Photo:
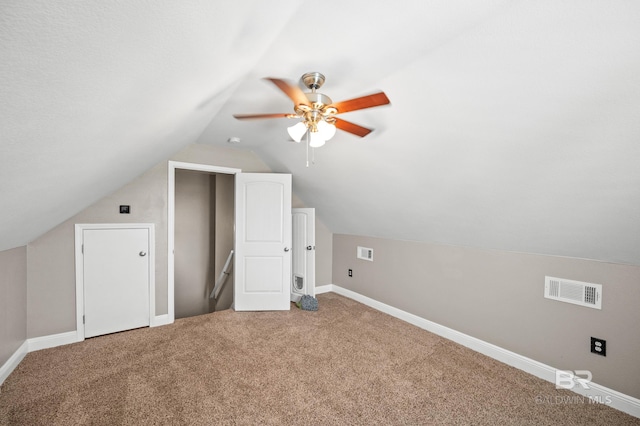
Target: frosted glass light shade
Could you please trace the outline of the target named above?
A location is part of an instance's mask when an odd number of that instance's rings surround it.
[[[304,122],[299,122],[293,126],[287,128],[287,130],[291,138],[296,142],[301,142],[302,138],[306,132],[307,128]]]
[[[317,127],[318,131],[322,137],[325,141],[329,140],[334,136],[336,132],[336,128],[334,124],[330,124],[322,120],[317,123]]]
[[[309,146],[313,148],[315,148],[323,146],[326,142],[319,132],[310,132]]]

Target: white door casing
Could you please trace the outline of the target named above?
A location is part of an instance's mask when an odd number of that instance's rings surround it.
[[[302,295],[306,295],[315,296],[315,208],[294,208],[292,211],[292,262],[291,297],[291,301],[298,301]]]
[[[155,308],[154,257],[154,224],[77,224],[76,229],[76,279],[78,340],[91,337],[150,325]]]
[[[291,250],[291,174],[238,173],[235,179],[235,198],[236,206],[235,219],[236,227],[234,263],[235,282],[234,289],[234,310],[240,311],[290,310]]]

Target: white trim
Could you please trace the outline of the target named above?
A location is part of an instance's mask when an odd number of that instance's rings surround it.
[[[148,252],[149,260],[149,326],[156,326],[155,305],[155,223],[100,223],[98,224],[75,224],[75,254],[76,276],[76,342],[84,341],[85,329],[83,320],[84,312],[84,277],[82,245],[83,243],[83,231],[90,229],[147,229],[149,237],[149,248]]]
[[[333,291],[334,284],[327,284],[327,285],[317,286],[315,288],[315,295],[326,293]]]
[[[208,172],[212,173],[233,174],[241,173],[241,169],[225,167],[203,164],[184,162],[173,161],[169,161],[169,170],[182,169],[187,170]]]
[[[170,324],[174,321],[169,319],[169,315],[167,314],[162,314],[164,315],[159,315],[155,316],[152,318],[152,322],[149,327],[154,327],[166,325]]]
[[[4,382],[19,364],[28,352],[28,344],[25,340],[21,345],[13,354],[0,368],[0,385]]]
[[[27,339],[28,347],[28,352],[32,352],[40,350],[79,342],[85,339],[78,340],[78,335],[77,331],[70,331],[57,334],[44,336],[33,338]]]
[[[175,232],[175,173],[176,169],[199,171],[212,173],[231,174],[241,173],[241,169],[232,168],[185,162],[168,161],[168,176],[167,229],[167,246],[168,251],[167,258],[167,308],[168,312],[166,315],[165,324],[173,323],[175,319],[175,301],[174,297],[175,279],[175,260],[174,256]]]
[[[556,376],[556,368],[547,365],[507,350],[492,344],[441,325],[349,290],[333,284],[316,287],[316,294],[324,293],[330,291],[352,299],[404,321],[460,344],[485,355],[547,381],[555,384]],[[590,389],[584,389],[580,386],[575,386],[572,390],[579,394],[593,398],[598,401],[606,401],[607,405],[631,415],[640,418],[640,400],[592,382],[588,384]]]
[[[82,253],[83,235],[82,229],[76,223],[75,228],[75,256],[76,288],[76,325],[77,341],[84,341],[84,323],[83,319],[84,311],[84,288],[83,269],[79,266],[83,263],[82,259],[83,255]]]

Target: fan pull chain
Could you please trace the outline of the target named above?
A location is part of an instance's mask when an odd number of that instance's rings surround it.
[[[308,169],[309,165],[309,153],[310,137],[310,133],[311,132],[307,131],[307,135],[306,154],[306,166]]]
[[[306,154],[306,167],[308,168],[310,163],[309,162],[309,158],[310,138],[310,131],[307,132]],[[315,166],[315,148],[311,147],[311,164]]]

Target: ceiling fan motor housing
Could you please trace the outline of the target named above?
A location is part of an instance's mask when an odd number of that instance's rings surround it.
[[[318,72],[309,72],[304,74],[301,78],[301,80],[306,87],[314,91],[320,88],[324,84],[325,80],[325,76]]]
[[[323,94],[314,92],[315,93],[305,93],[310,105],[306,105],[302,104],[295,107],[295,111],[297,115],[305,119],[307,126],[311,124],[313,128],[317,122],[322,119],[330,123],[336,122],[333,116],[337,111],[335,108],[328,106],[332,104],[332,100],[327,96]]]
[[[305,93],[305,95],[309,101],[313,108],[321,109],[331,104],[332,100],[327,96],[323,94],[315,92],[317,93]]]

